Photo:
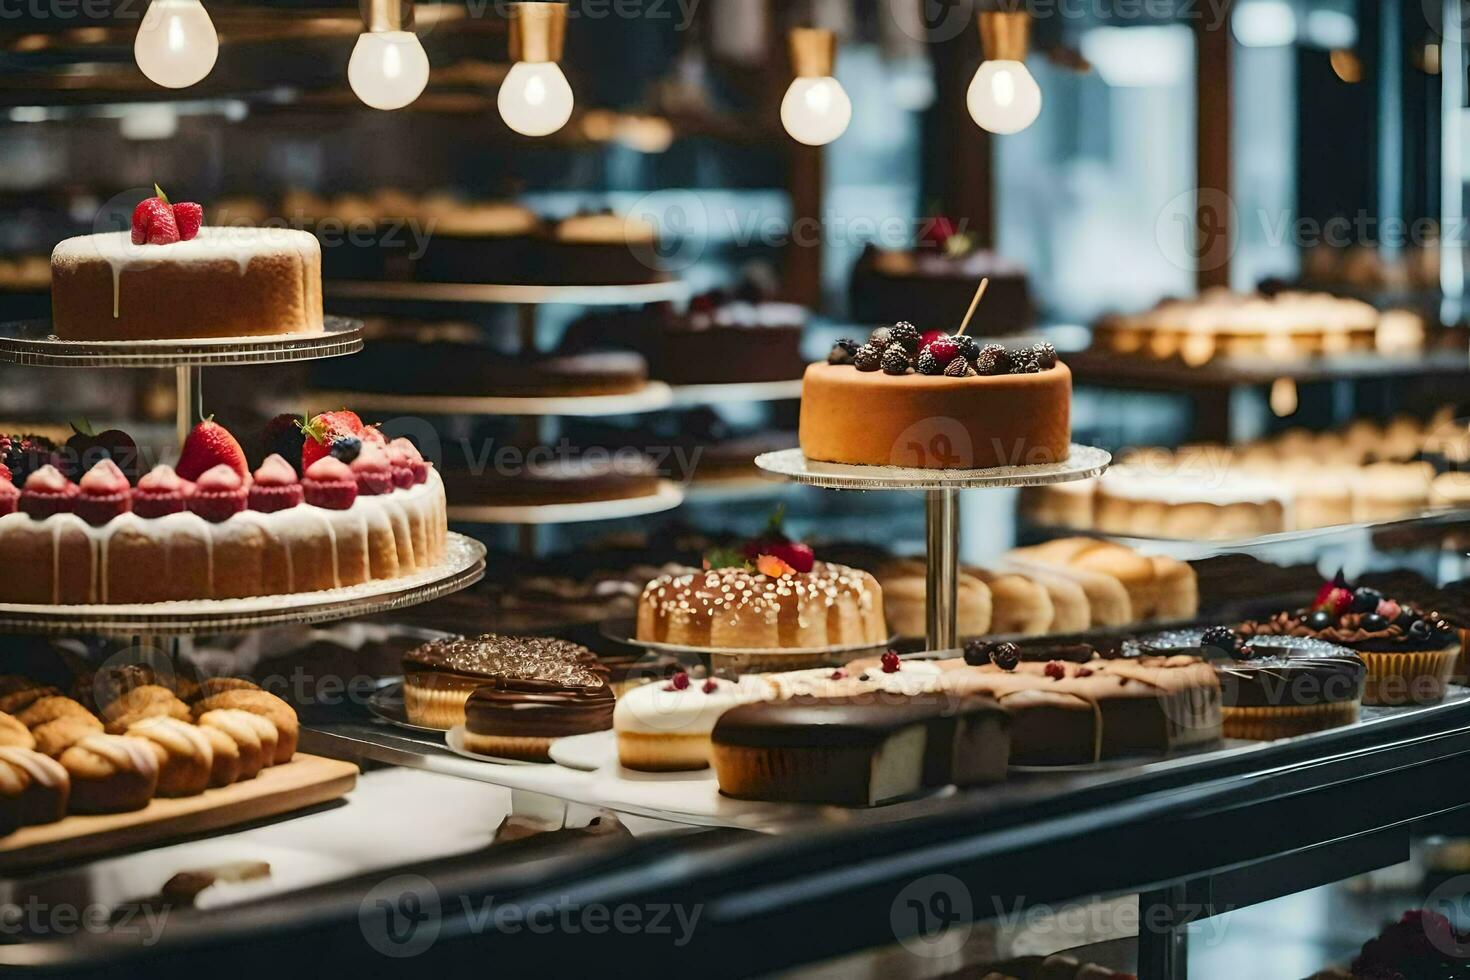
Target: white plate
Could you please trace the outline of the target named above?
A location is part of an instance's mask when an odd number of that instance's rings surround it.
[[[545,764],[485,755],[468,750],[464,744],[465,726],[456,726],[445,733],[445,741],[448,748],[456,754],[475,761],[508,766],[536,766]]]
[[[552,760],[562,766],[579,771],[594,772],[605,767],[618,766],[616,734],[613,730],[559,738],[551,744],[550,753]]]

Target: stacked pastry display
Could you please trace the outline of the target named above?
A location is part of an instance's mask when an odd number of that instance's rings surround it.
[[[852,316],[860,323],[886,323],[923,311],[921,329],[940,330],[960,321],[967,311],[976,283],[986,277],[992,282],[986,300],[986,334],[991,335],[1018,333],[1030,328],[1035,317],[1026,276],[1022,267],[977,246],[975,240],[950,218],[938,215],[923,222],[913,248],[893,249],[868,244],[851,272],[850,297]]]
[[[1161,556],[1144,556],[1125,546],[1086,538],[1067,538],[1009,552],[989,568],[961,567],[958,585],[958,627],[961,637],[1010,634],[1027,636],[1078,633],[1094,628],[1193,619],[1199,608],[1199,590],[1195,572],[1187,563]],[[926,568],[918,560],[898,560],[882,565],[876,573],[883,590],[885,613],[890,627],[901,636],[925,635]]]
[[[1238,447],[1196,444],[1174,451],[1151,449],[1121,455],[1110,470],[1097,479],[1024,490],[1022,498],[1024,515],[1037,524],[1145,537],[1218,540],[1412,516],[1430,507],[1463,506],[1470,500],[1470,488],[1463,474],[1447,468],[1462,465],[1465,429],[1451,422],[1448,409],[1426,422],[1398,417],[1384,427],[1370,421],[1357,421],[1342,432],[1312,433],[1293,429],[1271,439]]]
[[[1190,366],[1203,365],[1218,357],[1293,358],[1361,351],[1393,351],[1422,348],[1424,341],[1424,324],[1416,315],[1407,312],[1381,313],[1365,302],[1319,293],[1281,293],[1271,297],[1235,294],[1220,288],[1208,291],[1195,300],[1166,300],[1142,314],[1107,317],[1094,327],[1094,348],[1114,353],[1160,360],[1177,359]]]
[[[69,814],[117,813],[142,809],[155,797],[188,797],[254,777],[264,768],[291,762],[300,730],[295,712],[285,701],[243,679],[223,678],[169,688],[143,673],[117,672],[106,678],[80,676],[70,695],[25,676],[0,676],[0,832],[8,833],[21,826],[54,822]]]
[[[967,335],[923,334],[912,323],[902,322],[875,330],[865,343],[847,339],[838,341],[825,362],[811,365],[804,376],[800,421],[800,445],[807,459],[823,462],[930,469],[972,469],[1057,463],[1067,459],[1070,451],[1071,373],[1048,342],[1012,350],[996,344],[983,345]]]
[[[0,465],[0,602],[32,604],[124,604],[203,599],[227,599],[319,591],[412,575],[436,566],[445,554],[447,524],[443,486],[438,474],[407,439],[392,440],[347,410],[318,416],[308,423],[287,415],[272,421],[264,442],[278,448],[252,474],[240,444],[224,427],[208,419],[191,432],[176,467],[160,465],[133,482],[103,446],[76,482],[53,463],[44,446],[34,443],[13,446],[21,474]]]
[[[1363,660],[1368,671],[1362,703],[1370,705],[1430,704],[1442,700],[1462,650],[1461,632],[1437,613],[1405,600],[1397,600],[1371,588],[1353,588],[1341,575],[1322,586],[1310,608],[1282,612],[1267,620],[1243,623],[1238,632],[1248,643],[1270,637],[1289,637],[1319,640],[1352,650]]]
[[[172,204],[160,194],[137,205],[130,231],[83,236],[62,241],[51,255],[53,327],[58,337],[69,340],[143,340],[317,333],[322,331],[321,250],[315,238],[306,232],[278,228],[204,227],[201,205],[183,202]]]

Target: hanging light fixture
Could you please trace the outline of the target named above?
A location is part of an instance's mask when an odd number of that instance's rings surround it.
[[[1039,115],[1042,101],[1040,89],[1024,64],[1029,41],[1030,17],[1023,11],[983,11],[979,16],[979,26],[985,58],[969,87],[967,101],[971,116],[980,127],[995,134],[1013,134],[1030,126]]]
[[[359,36],[349,61],[348,76],[351,87],[360,100],[370,107],[382,110],[400,109],[414,102],[426,87],[430,71],[428,56],[413,29],[413,0],[362,0],[363,20],[367,30]]]
[[[135,61],[144,75],[157,84],[169,88],[183,88],[194,85],[209,74],[216,63],[219,47],[217,31],[200,0],[152,0],[135,38],[134,49]]]
[[[572,90],[558,63],[563,53],[568,13],[567,4],[558,2],[521,2],[512,4],[510,14],[510,56],[515,63],[500,87],[497,102],[502,119],[515,132],[532,137],[547,136],[563,128],[571,117],[575,101]]]
[[[833,31],[811,28],[792,29],[789,40],[791,56],[795,77],[782,102],[781,117],[786,131],[799,142],[813,146],[821,146],[833,142],[845,132],[851,122],[852,106],[849,97],[833,75],[837,50],[836,36]]]

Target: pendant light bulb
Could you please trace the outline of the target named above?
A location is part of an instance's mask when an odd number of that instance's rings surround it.
[[[792,61],[796,76],[786,93],[781,106],[781,117],[784,128],[793,139],[810,146],[823,146],[836,140],[847,130],[852,118],[852,102],[833,74],[836,54],[836,38],[833,32],[819,29],[799,28],[792,31],[790,39]]]
[[[352,90],[363,103],[375,109],[394,110],[405,107],[417,100],[427,86],[430,70],[427,54],[412,27],[413,9],[411,0],[364,0],[363,9],[365,31],[359,35],[349,62],[348,79]]]
[[[200,0],[152,0],[135,38],[134,49],[135,61],[145,76],[158,85],[170,88],[184,88],[194,85],[209,75],[217,60],[219,45],[216,29]]]
[[[563,53],[568,5],[554,2],[526,2],[513,4],[511,8],[510,40],[511,56],[515,63],[502,83],[497,98],[497,105],[503,121],[515,132],[530,137],[544,137],[561,130],[571,118],[575,104],[575,97],[568,81],[558,63]]]
[[[993,11],[980,14],[980,29],[985,58],[971,83],[967,95],[967,106],[974,121],[983,129],[1001,135],[1013,134],[1029,127],[1039,115],[1042,103],[1041,90],[1025,65],[1030,20],[1025,12],[1004,12]]]

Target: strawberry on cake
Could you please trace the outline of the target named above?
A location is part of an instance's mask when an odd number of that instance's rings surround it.
[[[302,424],[307,433],[337,430],[328,447],[308,433],[302,447],[303,479],[283,455],[271,454],[252,475],[235,437],[212,419],[199,424],[185,443],[177,469],[159,465],[131,486],[123,470],[109,458],[96,463],[75,482],[49,462],[31,471],[17,488],[10,468],[0,463],[0,602],[32,604],[127,604],[198,599],[222,599],[311,592],[416,574],[442,561],[448,537],[441,478],[410,444],[394,445],[345,411]],[[395,481],[396,470],[408,474],[406,482]]]
[[[140,203],[133,213],[131,231],[75,237],[59,243],[52,255],[53,329],[61,339],[100,341],[203,338],[320,333],[323,329],[320,245],[314,236],[304,231],[278,228],[204,228],[201,205],[185,202],[174,204],[156,187],[157,195]]]

